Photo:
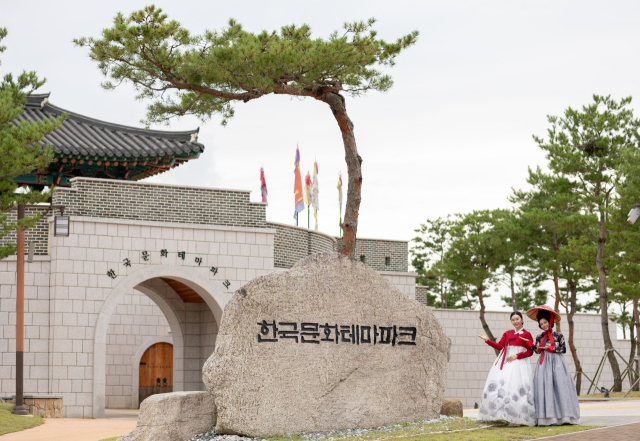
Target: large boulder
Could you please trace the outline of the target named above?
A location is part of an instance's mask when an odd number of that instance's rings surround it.
[[[216,408],[212,396],[207,392],[175,392],[153,395],[147,398],[141,403],[138,421],[135,430],[119,438],[118,441],[184,441],[213,428],[216,422]]]
[[[238,290],[225,308],[214,352],[202,369],[205,385],[215,398],[217,413],[216,433],[253,436],[287,435],[347,428],[372,428],[391,423],[431,419],[439,416],[446,382],[450,342],[429,308],[407,297],[367,265],[337,253],[320,253],[308,257],[287,271],[274,273],[255,279]]]

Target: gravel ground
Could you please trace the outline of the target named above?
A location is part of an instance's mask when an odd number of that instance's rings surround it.
[[[334,441],[346,438],[359,437],[374,432],[394,432],[403,429],[410,429],[414,427],[431,424],[453,418],[446,416],[441,416],[437,419],[401,424],[396,424],[383,426],[373,429],[352,429],[328,431],[298,435],[301,439],[312,441]],[[216,434],[214,429],[196,436],[186,441],[264,441],[264,438],[253,438],[234,435],[226,435]]]

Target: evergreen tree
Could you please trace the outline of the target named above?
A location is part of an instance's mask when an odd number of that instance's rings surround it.
[[[638,372],[640,367],[636,357],[640,352],[640,317],[638,304],[640,297],[640,246],[640,226],[638,222],[631,224],[627,221],[627,215],[634,206],[640,203],[640,153],[636,149],[625,152],[620,170],[623,177],[618,183],[616,190],[616,209],[611,215],[612,229],[611,241],[618,251],[610,265],[610,285],[619,292],[623,300],[631,302],[632,308],[629,318],[625,320],[629,328],[631,347],[629,363]],[[636,382],[638,378],[632,370],[629,378],[634,390],[640,390],[639,386]]]
[[[439,218],[434,220],[428,220],[414,231],[419,234],[412,240],[415,244],[410,251],[412,265],[417,273],[416,283],[428,289],[427,300],[429,306],[434,306],[446,309],[448,305],[448,295],[451,289],[451,284],[446,275],[445,255],[451,239],[450,234],[451,220]]]
[[[415,31],[390,44],[379,38],[372,28],[375,21],[345,23],[343,33],[334,32],[328,39],[312,38],[310,26],[283,26],[280,31],[252,33],[233,20],[222,31],[207,31],[201,35],[192,35],[176,21],[170,21],[160,8],[149,6],[126,17],[120,13],[115,17],[113,26],[102,31],[102,39],[82,38],[74,40],[77,45],[88,47],[90,56],[98,65],[103,74],[112,78],[116,83],[108,81],[103,86],[109,90],[124,82],[129,82],[139,91],[138,98],[154,100],[148,108],[147,123],[166,123],[172,118],[192,114],[206,121],[214,114],[221,114],[224,125],[233,115],[232,101],[248,102],[270,94],[312,98],[327,104],[333,113],[342,134],[349,177],[346,208],[343,226],[342,253],[354,258],[362,180],[361,165],[362,159],[357,150],[353,124],[347,113],[345,95],[357,97],[371,90],[387,92],[393,84],[391,77],[379,71],[379,67],[392,66],[400,52],[416,43],[419,32]]]
[[[605,268],[606,244],[609,234],[609,217],[616,186],[620,177],[618,172],[624,152],[629,149],[636,149],[638,141],[637,136],[640,121],[634,118],[633,113],[628,107],[632,98],[624,98],[619,103],[609,97],[594,95],[594,102],[578,110],[568,108],[562,117],[549,116],[551,127],[548,131],[548,139],[534,137],[540,148],[544,150],[552,171],[569,179],[574,183],[582,210],[592,216],[591,230],[594,238],[597,242],[595,262],[598,274],[598,288],[602,331],[605,351],[613,348],[608,325],[608,305],[607,272]],[[607,351],[608,357],[614,379],[613,391],[621,391],[622,385],[619,364],[612,351]]]
[[[464,215],[456,215],[455,222],[451,229],[452,242],[446,256],[447,262],[448,278],[457,282],[459,286],[472,286],[475,290],[480,308],[480,319],[483,329],[490,340],[496,341],[485,319],[485,305],[484,300],[490,296],[487,292],[487,288],[495,282],[496,272],[505,261],[506,251],[501,239],[495,230],[496,224],[505,218],[508,213],[504,210],[480,210]]]
[[[13,123],[24,111],[26,96],[43,85],[46,79],[38,79],[36,73],[24,71],[15,78],[9,73],[5,75],[0,83],[0,159],[0,220],[2,227],[0,239],[4,238],[13,231],[25,230],[34,226],[39,219],[39,215],[25,218],[19,221],[8,221],[8,213],[16,208],[18,204],[31,204],[47,201],[51,194],[46,191],[39,192],[26,188],[22,191],[16,192],[18,186],[11,178],[45,168],[51,163],[53,157],[52,150],[48,147],[44,148],[36,143],[63,123],[64,117],[33,123],[24,120],[18,124]],[[16,245],[10,242],[0,246],[0,260],[16,252]],[[8,31],[4,28],[0,28],[0,43],[6,36]],[[7,48],[0,45],[0,54]]]
[[[528,244],[526,255],[529,268],[534,274],[553,281],[554,285],[555,309],[558,313],[562,298],[559,287],[559,279],[564,279],[567,283],[565,291],[565,307],[567,312],[569,333],[568,338],[570,350],[577,370],[576,388],[579,395],[582,381],[581,365],[574,342],[574,316],[578,309],[577,297],[583,274],[575,268],[573,256],[568,252],[569,241],[573,238],[578,238],[591,221],[591,217],[581,213],[577,192],[572,181],[562,176],[554,176],[543,172],[538,168],[534,170],[529,169],[527,181],[531,187],[527,191],[515,190],[509,201],[517,205],[521,228]],[[556,329],[561,333],[561,326],[559,322]],[[543,300],[541,295],[538,300]]]

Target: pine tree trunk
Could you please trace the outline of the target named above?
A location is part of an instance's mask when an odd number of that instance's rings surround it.
[[[513,311],[518,311],[518,304],[517,299],[515,293],[513,278],[513,274],[510,274],[510,286],[512,297],[512,305]]]
[[[337,93],[333,92],[323,93],[323,101],[328,103],[339,126],[342,134],[348,173],[348,185],[346,207],[345,214],[342,226],[343,234],[341,249],[342,254],[355,259],[356,238],[358,223],[359,209],[361,201],[361,196],[362,176],[361,167],[362,159],[358,153],[356,143],[353,124],[347,114],[344,97]]]
[[[567,280],[567,284],[571,294],[570,303],[570,309],[568,315],[569,341],[569,345],[576,371],[576,382],[575,386],[577,395],[580,395],[581,388],[582,372],[581,363],[578,357],[574,341],[574,314],[576,313],[577,305],[576,301],[577,293],[577,289],[575,283],[571,280]]]
[[[601,322],[601,326],[605,351],[607,350],[614,349],[611,339],[609,329],[608,306],[608,298],[605,269],[604,268],[604,246],[606,241],[603,220],[601,220],[600,233],[597,244],[596,265],[599,277],[599,290]],[[614,352],[612,350],[607,352],[608,360],[611,366],[614,382],[612,392],[618,392],[622,391],[622,382],[620,368]]]
[[[495,342],[496,340],[489,327],[484,317],[485,307],[483,299],[483,295],[482,284],[478,288],[478,295],[480,307],[480,320],[483,328],[487,336],[491,341]],[[496,356],[499,354],[499,350],[494,349]]]
[[[636,354],[640,356],[640,315],[638,307],[638,298],[633,298],[633,315],[634,319],[633,319],[636,329]],[[630,364],[635,368],[638,373],[640,368],[640,363],[636,359],[635,364]],[[636,384],[633,389],[635,391],[640,391],[640,384]]]
[[[556,273],[554,272],[553,278],[554,282],[555,294],[555,300],[554,311],[560,313],[559,309],[560,295],[559,290],[558,277]],[[561,333],[561,328],[560,323],[556,323],[556,332]]]
[[[634,360],[636,353],[636,343],[637,345],[635,331],[633,326],[629,326],[631,348],[630,353],[628,364],[634,369]],[[629,375],[630,387],[633,386],[637,378],[633,370],[629,370]]]

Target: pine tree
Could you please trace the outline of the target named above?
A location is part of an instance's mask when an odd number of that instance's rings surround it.
[[[346,209],[343,225],[342,253],[354,258],[362,182],[361,157],[357,150],[353,124],[347,113],[345,94],[356,98],[370,91],[388,91],[393,83],[391,77],[379,71],[379,67],[392,66],[400,52],[416,43],[419,33],[415,31],[390,43],[378,38],[372,27],[375,21],[344,23],[344,33],[334,32],[328,39],[312,38],[310,26],[283,26],[280,31],[252,33],[245,30],[233,19],[222,31],[207,31],[201,35],[192,35],[176,21],[170,21],[160,8],[149,6],[125,18],[121,13],[115,17],[113,27],[102,30],[102,39],[82,38],[74,40],[77,45],[88,47],[90,56],[98,65],[103,74],[112,78],[116,83],[108,81],[103,86],[109,90],[124,82],[132,83],[139,92],[137,98],[154,100],[148,107],[147,123],[166,123],[172,118],[191,114],[207,121],[213,114],[220,114],[224,125],[233,115],[233,102],[248,102],[270,94],[312,98],[328,104],[342,133],[349,178]]]
[[[18,124],[13,123],[24,111],[26,96],[43,85],[46,79],[39,79],[35,72],[25,72],[15,78],[10,74],[6,74],[0,83],[0,159],[0,220],[2,227],[0,239],[4,238],[12,232],[18,230],[25,230],[34,226],[39,219],[39,215],[12,222],[8,221],[8,212],[15,210],[18,204],[30,204],[44,202],[50,197],[51,193],[46,191],[41,192],[26,188],[16,193],[18,186],[11,178],[19,175],[46,168],[52,162],[53,154],[49,147],[44,148],[36,143],[63,123],[64,117],[49,120],[39,123],[23,121]],[[0,246],[0,260],[16,252],[16,245],[12,241]],[[0,43],[6,36],[8,31],[4,28],[0,28]],[[0,45],[0,54],[7,48]]]
[[[495,282],[496,272],[505,261],[506,251],[501,239],[495,231],[495,227],[508,213],[504,210],[480,210],[464,215],[457,215],[451,230],[452,241],[446,257],[447,262],[448,278],[455,281],[460,286],[472,286],[475,290],[480,308],[480,319],[483,329],[490,340],[496,341],[485,319],[485,305],[484,300],[490,296],[487,292],[488,287]]]
[[[548,131],[548,139],[534,137],[540,148],[544,150],[549,161],[549,168],[555,173],[571,180],[575,185],[581,209],[592,216],[591,231],[597,243],[595,262],[598,274],[598,288],[603,339],[614,379],[613,391],[621,391],[622,383],[619,364],[613,352],[613,346],[609,332],[607,274],[605,267],[606,245],[609,234],[609,218],[616,186],[620,177],[618,170],[621,164],[624,152],[638,147],[637,135],[640,121],[634,118],[632,110],[628,108],[631,98],[624,98],[619,103],[609,97],[594,95],[594,102],[578,110],[568,108],[562,117],[548,116],[551,127]]]
[[[573,317],[578,310],[577,297],[583,274],[575,268],[573,256],[568,251],[569,240],[582,236],[582,230],[586,228],[591,221],[590,216],[581,213],[575,185],[567,178],[544,173],[538,168],[530,171],[526,182],[532,186],[527,191],[515,190],[509,201],[517,205],[521,229],[528,245],[527,256],[527,263],[532,272],[554,282],[555,311],[560,312],[559,308],[562,298],[559,287],[559,279],[564,279],[566,283],[565,307],[567,312],[569,333],[568,338],[570,349],[577,372],[576,389],[580,394],[582,376],[581,365],[574,342],[574,324]],[[560,333],[560,322],[557,329]]]

